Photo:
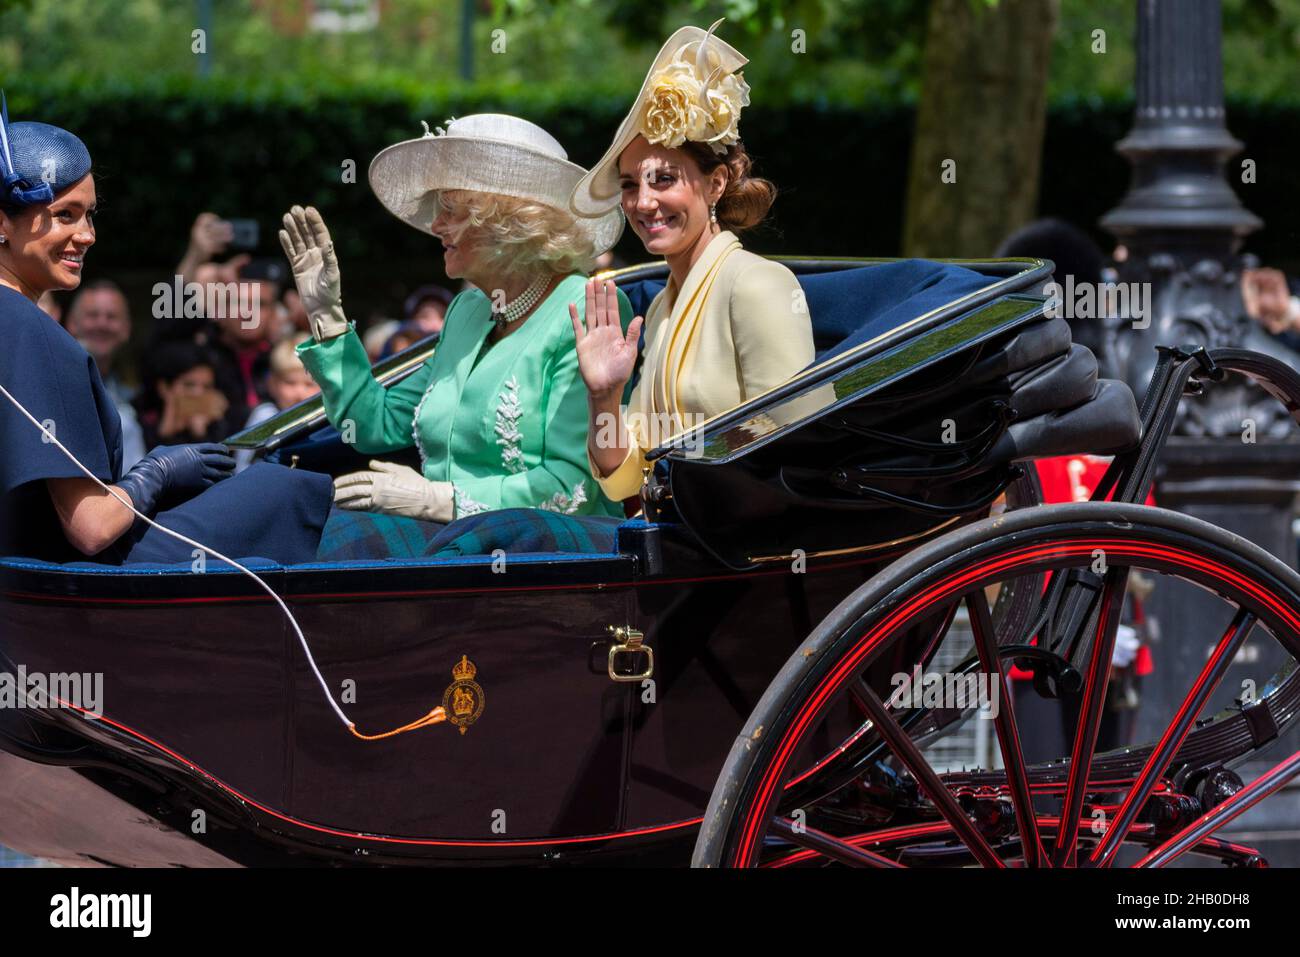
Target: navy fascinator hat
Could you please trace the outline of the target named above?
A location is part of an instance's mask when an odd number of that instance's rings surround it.
[[[0,206],[22,208],[50,203],[59,192],[77,182],[90,172],[92,167],[91,157],[84,143],[74,134],[64,129],[40,122],[26,122],[8,123],[7,102],[0,90]]]

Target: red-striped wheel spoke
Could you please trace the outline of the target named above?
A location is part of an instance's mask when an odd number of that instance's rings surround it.
[[[934,838],[951,835],[952,827],[945,822],[937,822],[895,826],[839,839],[855,847],[865,849],[867,845],[883,848],[907,843],[922,838]],[[807,862],[818,856],[818,851],[811,849],[801,849],[764,862],[761,867],[781,868]]]
[[[1136,863],[1134,867],[1162,867],[1194,848],[1203,839],[1285,785],[1290,779],[1300,773],[1300,750],[1171,837]]]
[[[848,693],[856,709],[864,716],[870,716],[862,692],[864,684],[860,679],[849,684],[848,689]]]
[[[873,690],[863,687],[862,702],[873,722],[890,747],[937,809],[975,856],[985,866],[999,868],[1006,866],[961,807],[908,734],[897,724]]]
[[[797,824],[788,818],[776,816],[770,829],[792,843],[817,853],[831,860],[853,867],[900,868],[900,864],[882,855],[861,848],[849,842],[803,824]]]
[[[1061,814],[1063,825],[1058,837],[1052,866],[1063,867],[1073,866],[1076,858],[1079,817],[1087,791],[1087,781],[1098,735],[1108,682],[1112,656],[1128,573],[1128,567],[1111,567],[1106,571],[1100,598],[1100,613],[1089,657],[1078,724],[1071,752],[1070,769]]]
[[[1151,752],[1102,839],[1092,853],[1088,862],[1095,866],[1108,866],[1158,781],[1163,775],[1205,703],[1217,687],[1237,651],[1251,632],[1257,620],[1255,614],[1239,608],[1231,623],[1217,643],[1208,660],[1156,746]]]
[[[1061,519],[1038,528],[988,529],[1002,536],[996,546],[960,534],[928,564],[919,558],[867,584],[817,636],[819,660],[792,657],[781,680],[791,689],[750,716],[758,746],[736,754],[735,785],[715,796],[716,806],[736,808],[700,845],[734,864],[782,867],[824,863],[873,867],[977,864],[992,867],[1110,866],[1144,854],[1138,866],[1163,866],[1188,852],[1238,864],[1262,862],[1257,851],[1213,834],[1300,773],[1299,752],[1176,832],[1142,817],[1158,800],[1172,815],[1194,806],[1193,790],[1205,769],[1246,756],[1261,744],[1249,719],[1227,711],[1197,725],[1251,635],[1262,629],[1293,659],[1300,650],[1300,580],[1274,560],[1242,551],[1232,539],[1199,538],[1166,515],[1145,525],[1128,508],[1089,508],[1109,525],[1097,532]],[[1158,739],[1120,750],[1100,740],[1117,631],[1123,619],[1130,567],[1200,588],[1217,597],[1227,614],[1209,620],[1226,625]],[[978,727],[972,737],[955,722],[974,720],[959,691],[978,673],[982,693],[1001,703],[993,717],[998,751]],[[1007,654],[1025,657],[1059,681],[1057,711],[1014,682]],[[991,603],[989,588],[1049,572],[1066,589],[1034,587],[1029,604]],[[1281,728],[1290,722],[1300,678],[1284,669],[1272,677],[1266,699]],[[925,701],[888,698],[883,683],[917,667],[926,668]],[[954,665],[966,640],[965,629],[948,630],[960,601],[966,606],[974,655]],[[998,645],[1000,640],[1021,643],[1031,633],[1048,645],[1034,656]],[[1055,721],[1074,726],[1063,748],[1051,744]],[[795,804],[807,810],[820,830],[790,820]],[[841,743],[829,752],[823,728]],[[1110,567],[1091,568],[1099,551]]]
[[[994,720],[999,746],[1007,773],[1018,830],[1021,840],[1026,866],[1033,868],[1049,863],[1035,821],[1033,803],[1012,703],[1011,690],[999,658],[995,629],[985,595],[981,588],[967,593],[966,598],[974,644],[984,672],[997,682],[999,708]]]

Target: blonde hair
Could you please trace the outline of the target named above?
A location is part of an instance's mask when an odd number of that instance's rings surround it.
[[[269,364],[271,372],[281,376],[305,369],[304,364],[296,353],[296,346],[310,337],[305,332],[301,332],[282,340],[273,347],[269,355]]]
[[[436,205],[455,214],[464,214],[466,218],[451,238],[457,244],[471,228],[481,243],[492,251],[493,263],[506,273],[530,273],[546,271],[563,275],[577,271],[587,273],[593,268],[596,252],[592,239],[579,226],[574,216],[544,203],[499,194],[464,190],[446,190],[435,194]]]

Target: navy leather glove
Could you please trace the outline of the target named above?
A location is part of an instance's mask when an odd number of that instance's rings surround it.
[[[116,485],[128,493],[138,511],[151,516],[165,496],[187,499],[233,474],[236,462],[224,445],[216,443],[198,443],[185,445],[157,447],[131,469]]]

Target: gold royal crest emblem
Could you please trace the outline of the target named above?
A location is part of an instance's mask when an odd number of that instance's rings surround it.
[[[448,721],[459,728],[461,735],[465,734],[469,726],[476,722],[483,712],[485,704],[485,696],[482,688],[474,680],[477,670],[475,665],[469,661],[466,655],[462,655],[462,660],[452,668],[453,683],[445,690],[442,703]]]

